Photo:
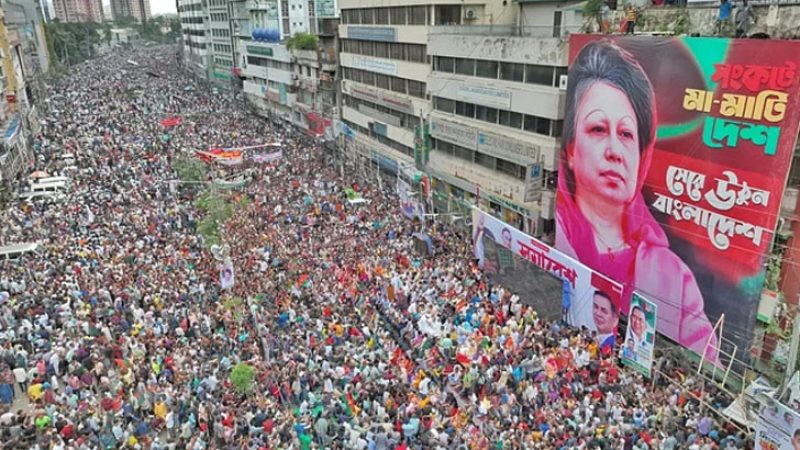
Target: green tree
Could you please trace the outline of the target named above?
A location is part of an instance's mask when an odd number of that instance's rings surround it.
[[[289,50],[297,49],[298,50],[316,50],[318,46],[318,37],[312,34],[299,32],[294,35],[287,41],[286,45]]]
[[[205,180],[206,167],[204,163],[195,158],[183,156],[176,159],[175,163],[173,163],[173,167],[177,173],[181,181],[188,182],[199,182]]]
[[[602,10],[605,0],[587,0],[583,7],[583,13],[587,20],[585,24],[586,31],[592,31],[593,26],[592,22],[596,23],[598,27],[597,29],[603,31],[602,18]]]
[[[243,395],[250,393],[253,390],[255,377],[255,369],[247,364],[243,363],[238,363],[233,369],[230,375],[230,380],[235,389],[238,394]]]

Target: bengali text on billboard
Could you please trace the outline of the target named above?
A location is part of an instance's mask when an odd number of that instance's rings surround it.
[[[622,286],[551,247],[477,208],[473,208],[473,241],[474,255],[480,266],[484,268],[485,256],[484,239],[490,239],[537,267],[563,281],[564,285],[562,317],[570,324],[577,327],[583,326],[596,332],[601,346],[612,346],[616,345]]]
[[[764,279],[764,259],[777,223],[782,193],[797,138],[800,115],[798,72],[800,42],[739,40],[714,38],[608,37],[571,34],[569,71],[556,207],[556,248],[623,285],[622,310],[627,313],[635,289],[657,304],[659,332],[710,359],[718,359],[720,346],[713,325],[725,313],[723,336],[745,350],[751,338],[755,314]]]

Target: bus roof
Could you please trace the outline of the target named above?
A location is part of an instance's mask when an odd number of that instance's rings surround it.
[[[37,249],[39,244],[34,242],[32,243],[20,243],[3,246],[0,246],[0,254],[14,253],[19,252],[26,252],[33,251]]]

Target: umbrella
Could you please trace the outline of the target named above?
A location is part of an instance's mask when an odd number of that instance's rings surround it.
[[[42,171],[36,171],[31,174],[31,178],[45,178],[49,176],[46,172]]]

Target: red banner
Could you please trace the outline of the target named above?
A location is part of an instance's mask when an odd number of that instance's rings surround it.
[[[181,124],[182,122],[182,117],[178,116],[173,116],[175,117],[169,117],[161,120],[160,122],[161,126],[169,128],[174,127]]]
[[[556,247],[625,286],[622,310],[627,313],[634,288],[652,300],[658,307],[658,331],[699,353],[710,347],[709,357],[716,355],[717,340],[711,328],[723,312],[726,317],[723,334],[745,350],[750,339],[765,273],[763,262],[777,224],[784,185],[796,142],[800,117],[797,68],[800,64],[800,42],[740,40],[709,38],[605,37],[594,35],[570,36],[570,63],[557,202]]]

